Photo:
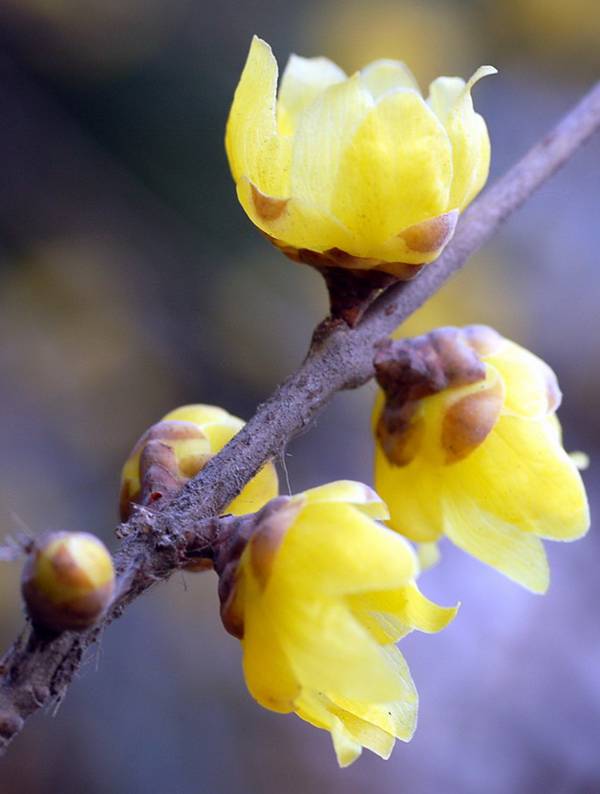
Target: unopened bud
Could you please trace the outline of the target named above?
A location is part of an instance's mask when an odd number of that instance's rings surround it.
[[[67,630],[81,631],[93,625],[103,614],[111,602],[115,586],[115,575],[111,555],[101,541],[93,535],[83,532],[52,532],[37,540],[30,553],[22,574],[22,593],[31,619],[36,628],[55,633]]]

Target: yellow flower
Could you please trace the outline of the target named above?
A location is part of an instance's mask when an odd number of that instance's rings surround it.
[[[374,415],[376,437],[375,485],[391,509],[390,526],[415,541],[430,543],[446,534],[456,545],[534,592],[545,592],[549,583],[549,571],[542,539],[570,541],[583,536],[590,525],[586,494],[575,463],[562,447],[560,428],[555,412],[562,399],[554,373],[541,359],[483,325],[460,328],[443,328],[422,337],[389,343],[376,357],[378,379],[384,390],[377,399]]]
[[[91,626],[101,617],[112,600],[115,584],[115,574],[111,555],[99,538],[85,532],[52,532],[37,540],[28,557],[22,576],[22,593],[32,620],[37,627],[52,632],[68,630],[83,630]]]
[[[291,258],[313,265],[380,270],[399,278],[411,277],[418,267],[436,258],[453,234],[459,212],[474,198],[487,180],[490,146],[485,121],[474,111],[470,91],[480,77],[496,72],[491,66],[481,67],[467,83],[458,78],[439,77],[431,84],[429,97],[425,101],[412,74],[401,61],[377,60],[350,77],[326,57],[307,59],[292,55],[285,70],[277,97],[278,66],[268,44],[255,36],[234,98],[226,130],[226,150],[240,201],[251,220]]]
[[[134,447],[122,470],[120,503],[122,520],[127,520],[133,502],[148,504],[178,491],[187,481],[198,473],[210,458],[222,449],[244,426],[244,422],[221,408],[209,405],[198,404],[181,407],[170,412],[143,434]],[[240,515],[257,511],[278,493],[278,482],[275,467],[268,462],[229,505],[224,512]]]
[[[282,713],[294,712],[314,726],[330,731],[338,761],[342,767],[354,762],[364,746],[384,758],[389,757],[396,739],[411,740],[417,715],[417,694],[406,664],[394,643],[414,628],[429,632],[441,630],[454,616],[457,609],[440,607],[422,596],[414,581],[419,569],[414,552],[405,540],[376,521],[389,517],[385,505],[371,489],[357,482],[339,481],[290,497],[281,497],[264,508],[236,567],[232,588],[220,587],[223,620],[229,631],[242,639],[244,676],[251,694],[263,707]]]

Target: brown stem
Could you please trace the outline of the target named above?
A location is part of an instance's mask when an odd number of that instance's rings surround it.
[[[29,715],[64,695],[88,647],[95,642],[103,627],[119,616],[126,606],[157,581],[167,578],[173,571],[189,562],[188,551],[196,555],[219,538],[219,523],[215,518],[267,461],[277,456],[302,429],[309,425],[337,391],[357,387],[373,376],[373,352],[376,342],[390,333],[424,302],[490,238],[501,223],[542,184],[600,127],[600,86],[598,82],[561,122],[463,215],[453,239],[437,262],[427,266],[415,280],[389,287],[367,311],[362,321],[353,329],[338,323],[328,323],[316,331],[308,354],[301,367],[264,402],[241,432],[158,514],[140,508],[122,528],[123,543],[115,558],[121,587],[118,599],[102,623],[84,634],[66,633],[51,641],[44,641],[28,630],[15,642],[0,662],[0,752],[19,733]]]

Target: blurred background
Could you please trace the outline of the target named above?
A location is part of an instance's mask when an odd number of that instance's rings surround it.
[[[495,64],[501,74],[476,86],[475,104],[488,120],[493,147],[492,179],[501,174],[567,110],[599,74],[600,16],[597,0],[478,0],[474,2],[316,0],[312,2],[165,0],[0,0],[0,407],[4,437],[0,450],[0,523],[3,533],[65,528],[95,531],[113,548],[119,469],[138,434],[170,409],[186,402],[216,403],[245,418],[302,359],[312,328],[327,311],[319,276],[286,260],[255,231],[237,203],[223,150],[224,122],[253,32],[271,42],[282,66],[291,50],[306,55],[327,54],[350,71],[377,57],[403,58],[425,87],[438,73],[468,76],[482,63]],[[422,578],[423,591],[444,603],[464,602],[456,622],[438,637],[412,636],[403,645],[421,696],[420,726],[412,743],[398,746],[387,764],[367,753],[349,770],[338,771],[328,736],[299,721],[261,710],[244,690],[238,643],[220,627],[213,574],[177,576],[136,603],[106,634],[56,714],[37,715],[0,765],[1,794],[272,794],[391,792],[466,794],[600,793],[600,541],[594,532],[578,544],[547,544],[554,578],[546,598],[535,597],[445,545],[443,563]],[[540,354],[556,369],[566,398],[560,413],[568,449],[586,449],[593,461],[585,476],[594,509],[600,498],[600,384],[599,249],[600,141],[595,139],[531,200],[447,288],[408,323],[410,333],[437,325],[485,322]],[[339,396],[308,433],[288,448],[285,463],[293,491],[345,476],[370,481],[372,448],[367,421],[375,387]],[[24,623],[18,592],[19,565],[0,568],[0,635],[5,646]]]

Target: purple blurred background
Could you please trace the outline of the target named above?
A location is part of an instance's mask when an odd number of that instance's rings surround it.
[[[492,180],[513,162],[597,79],[600,63],[600,15],[597,0],[480,0],[476,2],[309,0],[292,4],[193,0],[0,0],[0,402],[4,439],[0,449],[0,522],[4,533],[62,528],[96,531],[113,548],[119,469],[137,435],[171,408],[187,402],[218,403],[244,418],[301,361],[312,329],[327,309],[319,277],[287,261],[254,230],[237,203],[223,151],[224,120],[253,32],[270,41],[282,65],[291,50],[306,55],[327,54],[350,71],[379,56],[402,58],[413,68],[423,87],[439,73],[468,76],[483,62],[501,71],[475,88],[475,104],[487,118],[493,145]],[[413,743],[398,746],[387,764],[367,753],[349,770],[338,771],[328,736],[294,718],[267,713],[244,690],[238,643],[220,627],[213,574],[177,576],[142,599],[105,635],[56,715],[37,715],[0,765],[1,794],[242,794],[395,792],[465,794],[600,793],[600,542],[594,532],[577,544],[547,544],[553,573],[549,595],[537,598],[446,545],[442,564],[422,577],[422,590],[443,603],[464,602],[456,622],[438,636],[411,635],[403,645],[421,696],[420,724]],[[597,138],[530,201],[448,287],[408,323],[410,333],[446,323],[486,322],[543,356],[556,370],[566,397],[561,413],[567,449],[586,449],[593,461],[585,476],[593,506],[599,502],[600,394],[599,238],[600,142]],[[370,481],[372,448],[367,421],[375,388],[371,384],[356,393],[340,395],[309,432],[290,446],[284,459],[293,491],[344,476]],[[16,565],[0,568],[0,635],[5,646],[23,624]]]

